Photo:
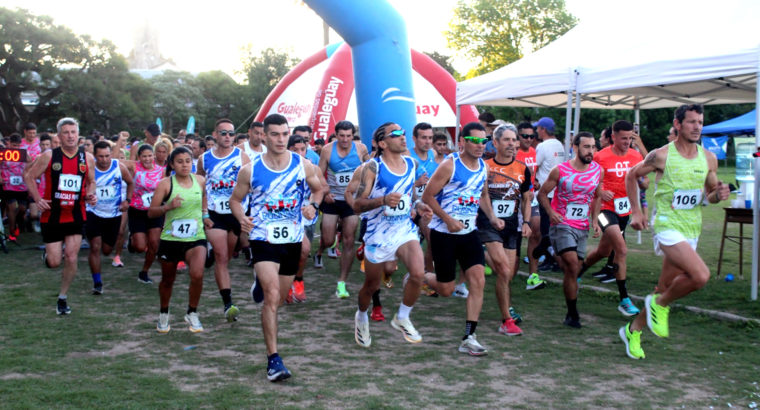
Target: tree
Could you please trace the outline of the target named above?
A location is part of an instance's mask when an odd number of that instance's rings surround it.
[[[476,68],[467,73],[467,78],[495,70],[521,58],[525,51],[534,51],[544,46],[568,31],[577,23],[577,19],[566,11],[564,0],[459,0],[447,35],[449,46],[462,51],[479,62]]]
[[[459,80],[462,79],[460,74],[455,70],[451,62],[451,57],[442,54],[436,51],[431,52],[423,52],[432,59],[454,77],[455,80]]]
[[[197,80],[193,75],[187,72],[166,71],[148,80],[153,89],[154,104],[153,110],[157,116],[161,117],[164,125],[163,132],[173,135],[183,126],[190,116],[199,117],[201,111],[207,104]]]
[[[248,81],[248,88],[249,98],[248,102],[251,112],[257,112],[268,95],[277,84],[300,60],[296,58],[289,57],[287,53],[278,51],[271,48],[264,49],[258,57],[254,55],[251,44],[244,50],[245,54],[242,62],[244,67],[241,73],[245,74]]]
[[[247,88],[237,83],[226,73],[217,70],[198,74],[196,79],[206,104],[201,109],[201,117],[197,119],[197,130],[211,130],[217,118],[229,118],[240,129],[248,115],[254,107],[251,107],[250,99],[247,92]]]

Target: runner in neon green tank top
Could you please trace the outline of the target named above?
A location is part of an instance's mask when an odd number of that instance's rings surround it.
[[[631,169],[626,177],[626,186],[629,199],[632,205],[632,227],[637,230],[647,229],[647,217],[642,213],[637,186],[637,179],[656,171],[658,183],[655,195],[657,213],[654,219],[654,237],[655,253],[664,256],[662,271],[654,293],[646,297],[645,304],[646,315],[638,315],[634,321],[619,329],[619,334],[626,346],[626,354],[635,360],[646,357],[640,345],[642,329],[646,326],[658,337],[669,337],[668,314],[671,303],[703,287],[710,277],[710,271],[696,251],[698,238],[701,232],[701,206],[704,195],[713,204],[729,198],[729,187],[718,179],[716,174],[718,165],[715,155],[702,149],[698,144],[703,124],[703,109],[701,105],[681,105],[675,112],[673,125],[677,132],[677,140],[649,153],[644,161]]]
[[[204,267],[206,255],[206,237],[204,231],[203,218],[208,213],[206,196],[203,188],[205,181],[204,177],[191,174],[192,166],[192,155],[188,148],[178,147],[171,152],[167,164],[167,172],[170,176],[163,178],[156,188],[148,213],[149,217],[166,216],[157,255],[161,262],[162,272],[162,279],[159,286],[160,304],[160,311],[157,329],[158,333],[166,333],[170,331],[169,318],[169,306],[179,261],[186,261],[190,278],[188,309],[184,319],[189,325],[189,330],[194,333],[202,332],[203,328],[198,317],[197,309],[202,289]]]

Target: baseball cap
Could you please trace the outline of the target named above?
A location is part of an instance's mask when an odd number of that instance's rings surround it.
[[[153,123],[151,123],[146,127],[146,131],[148,131],[152,136],[156,137],[160,135],[160,130],[157,124]]]
[[[497,126],[509,124],[505,121],[500,119],[496,119],[495,121],[489,123],[488,125],[493,126]]]
[[[553,132],[555,128],[555,124],[552,118],[548,117],[541,117],[536,123],[532,123],[534,127],[542,127],[551,132]]]

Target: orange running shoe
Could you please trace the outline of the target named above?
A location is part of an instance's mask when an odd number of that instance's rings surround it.
[[[306,302],[306,298],[304,286],[304,282],[302,280],[298,281],[294,281],[288,296],[292,294],[292,298],[295,303]]]

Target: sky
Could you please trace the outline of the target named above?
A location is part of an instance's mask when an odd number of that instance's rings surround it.
[[[243,49],[250,44],[255,54],[270,47],[303,60],[323,48],[322,20],[300,0],[254,0],[246,2],[222,0],[209,2],[187,2],[134,0],[126,2],[97,2],[82,0],[3,0],[2,7],[25,8],[33,13],[52,16],[57,24],[66,25],[78,34],[87,34],[96,39],[108,39],[116,45],[119,52],[127,56],[133,47],[136,28],[147,23],[156,28],[159,34],[159,45],[162,55],[173,60],[179,69],[196,73],[213,70],[221,70],[241,81]],[[454,66],[459,72],[466,72],[477,64],[447,47],[445,33],[458,0],[388,0],[406,20],[410,47],[420,51],[434,51],[455,57]],[[600,18],[603,10],[610,10],[609,1],[597,0],[566,0],[568,10],[581,20]],[[333,32],[330,37],[331,42],[340,41],[339,37]],[[632,4],[631,1],[615,0],[615,4]]]

